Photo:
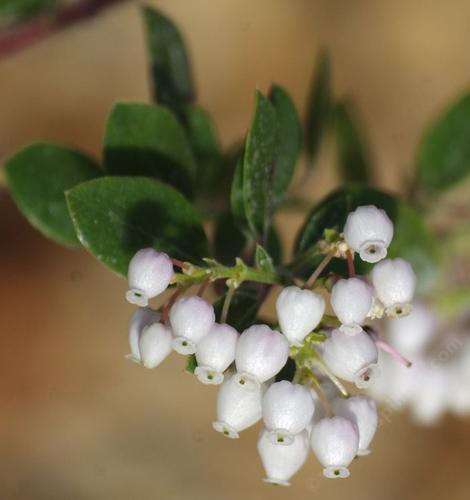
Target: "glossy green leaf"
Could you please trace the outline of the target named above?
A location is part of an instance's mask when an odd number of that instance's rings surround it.
[[[193,182],[196,172],[196,167],[188,140],[183,129],[173,114],[161,106],[138,103],[119,103],[114,106],[107,123],[104,142],[104,156],[105,170],[112,175],[136,175],[154,177],[174,186],[187,194],[192,194]]]
[[[236,329],[240,333],[255,322],[264,294],[265,287],[250,283],[244,283],[234,293],[229,310],[226,322]],[[220,318],[225,296],[222,296],[214,305],[216,313],[216,319]]]
[[[189,105],[185,111],[187,136],[196,161],[197,167],[196,179],[197,179],[196,187],[199,192],[207,193],[211,193],[218,188],[218,181],[223,174],[222,170],[222,163],[220,147],[214,123],[208,112],[198,105]]]
[[[161,104],[170,108],[179,115],[185,105],[192,102],[195,94],[188,55],[182,38],[177,28],[170,19],[149,6],[143,6],[142,11],[143,18],[146,29],[147,41],[151,70],[154,99]]]
[[[319,54],[313,76],[309,98],[307,106],[307,112],[305,130],[305,141],[307,156],[310,165],[312,165],[318,154],[323,136],[328,127],[331,110],[331,92],[330,88],[331,84],[331,73],[329,57],[326,51],[322,50]]]
[[[418,183],[426,189],[433,191],[442,191],[449,188],[470,174],[470,93],[466,93],[442,112],[425,132],[418,153]]]
[[[141,248],[151,247],[167,253],[172,257],[197,263],[204,257],[209,255],[207,240],[195,208],[177,190],[159,181],[142,177],[106,177],[84,183],[70,190],[66,194],[70,212],[81,243],[97,258],[117,273],[126,276],[129,260]]]
[[[60,146],[48,144],[35,144],[26,147],[8,159],[5,165],[6,177],[13,199],[22,213],[35,228],[48,237],[66,245],[79,245],[67,208],[64,191],[82,182],[102,175],[98,165],[89,157],[77,151]]]
[[[438,255],[434,238],[428,229],[420,214],[404,202],[389,194],[363,185],[352,185],[333,192],[318,204],[314,208],[307,218],[305,223],[298,236],[296,244],[296,254],[298,255],[313,247],[323,236],[324,229],[333,229],[342,232],[348,214],[359,206],[372,204],[385,210],[390,218],[394,223],[394,238],[388,252],[390,257],[401,257],[410,261],[418,275],[420,290],[426,289],[434,280],[438,267]],[[365,273],[369,271],[371,266],[361,261],[357,257],[356,264],[358,272]],[[334,262],[333,266],[336,272],[343,274],[346,268],[342,263]],[[312,263],[312,267],[319,263],[317,258]]]
[[[243,192],[245,212],[251,232],[263,240],[267,235],[273,206],[272,193],[270,182],[276,152],[278,133],[278,123],[275,109],[267,98],[257,91],[255,98],[255,109],[251,124],[246,141],[243,171]]]
[[[269,98],[275,110],[279,127],[275,158],[270,174],[270,186],[273,208],[282,200],[289,189],[300,152],[302,139],[302,131],[298,115],[292,100],[282,87],[275,85],[270,90]]]
[[[263,271],[270,272],[274,272],[274,267],[273,260],[265,248],[258,244],[257,243],[255,254],[255,263],[257,268]]]
[[[345,101],[337,104],[334,114],[334,134],[338,167],[342,180],[346,182],[368,182],[371,178],[371,170],[367,154],[361,134],[357,116],[351,104]]]

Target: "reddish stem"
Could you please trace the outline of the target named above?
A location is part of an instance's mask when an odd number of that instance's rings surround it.
[[[207,288],[210,283],[210,278],[206,278],[202,283],[199,288],[197,294],[197,296],[202,297]]]
[[[377,347],[386,352],[393,357],[398,361],[408,368],[412,366],[412,362],[407,359],[391,346],[385,342],[381,340],[376,340],[375,342]]]
[[[326,416],[330,418],[334,416],[334,412],[330,403],[325,395],[325,394],[320,385],[315,384],[314,389],[318,397],[320,403],[324,411]]]
[[[334,256],[334,252],[329,252],[331,253],[326,254],[323,259],[312,274],[307,281],[304,286],[304,288],[309,289],[310,289],[314,286],[316,281],[320,275],[332,259]]]
[[[0,36],[0,58],[7,56],[25,47],[41,40],[49,35],[66,27],[78,21],[94,15],[100,10],[105,7],[120,0],[82,0],[58,9],[55,13],[49,14],[44,14],[31,20],[9,29]]]
[[[356,276],[356,274],[353,256],[352,252],[349,249],[346,253],[347,258],[348,268],[349,277],[351,278]]]
[[[187,269],[189,268],[189,264],[180,260],[174,258],[170,258],[173,264],[178,267],[182,269]]]
[[[166,320],[167,320],[170,313],[172,307],[179,296],[183,293],[185,289],[183,288],[178,288],[172,295],[166,304],[163,308],[162,313],[160,319],[161,324],[165,324]]]

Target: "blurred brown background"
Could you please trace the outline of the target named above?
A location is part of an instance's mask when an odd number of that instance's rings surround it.
[[[238,442],[226,440],[211,430],[216,390],[204,387],[183,372],[183,359],[174,355],[152,373],[124,360],[127,349],[127,321],[133,309],[122,300],[126,285],[82,251],[65,250],[41,237],[19,215],[5,191],[0,191],[0,329],[2,344],[0,359],[0,500],[176,499],[235,500],[242,498],[347,498],[351,500],[439,499],[462,500],[470,498],[470,421],[448,418],[435,429],[417,428],[403,415],[388,412],[375,443],[373,455],[354,464],[352,477],[346,481],[322,480],[320,467],[312,456],[289,490],[264,485],[255,446],[258,429],[247,431]],[[423,126],[452,96],[467,86],[470,79],[469,40],[470,1],[349,0],[163,0],[151,2],[178,22],[190,47],[201,104],[213,112],[225,147],[242,136],[250,118],[254,87],[265,89],[274,80],[290,90],[299,109],[303,110],[315,55],[320,45],[327,45],[333,58],[334,84],[337,94],[350,93],[355,97],[379,171],[379,185],[398,190],[411,168],[416,144]],[[65,31],[0,63],[0,159],[31,140],[64,142],[99,155],[104,121],[114,100],[149,100],[144,40],[136,3],[129,2],[110,9],[94,19]],[[327,158],[317,170],[304,192],[312,199],[336,183]],[[288,240],[301,221],[299,215],[281,216],[281,228]]]

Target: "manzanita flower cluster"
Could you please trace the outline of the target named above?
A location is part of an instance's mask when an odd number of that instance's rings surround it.
[[[260,421],[264,424],[257,443],[267,482],[285,485],[302,466],[311,449],[322,465],[325,477],[340,478],[349,477],[349,466],[355,457],[367,455],[378,424],[377,408],[373,400],[367,395],[350,396],[342,381],[351,383],[360,389],[369,387],[380,376],[379,349],[384,350],[406,365],[411,364],[377,335],[370,321],[384,316],[391,319],[407,315],[411,311],[416,279],[411,266],[402,259],[385,259],[393,236],[393,225],[384,211],[373,206],[360,206],[348,216],[342,236],[327,248],[324,260],[305,284],[295,283],[282,289],[276,301],[277,327],[254,323],[241,333],[225,322],[229,300],[218,323],[213,306],[199,294],[180,296],[180,288],[159,313],[147,307],[148,301],[163,292],[174,280],[174,259],[152,249],[139,250],[129,264],[127,301],[141,306],[132,317],[129,330],[130,359],[148,368],[155,368],[173,351],[185,355],[193,355],[196,365],[194,373],[203,384],[219,386],[213,429],[230,438],[238,438],[241,432]],[[345,257],[348,262],[351,277],[343,279],[333,275],[329,287],[319,279],[322,270],[333,256]],[[369,276],[355,275],[353,256],[356,251],[364,262],[374,264]],[[295,364],[295,374],[289,381],[278,376],[290,358]],[[176,262],[185,272],[184,263]]]

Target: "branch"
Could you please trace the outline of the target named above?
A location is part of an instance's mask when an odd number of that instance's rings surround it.
[[[122,0],[80,0],[72,4],[69,4],[48,15],[43,15],[25,23],[15,26],[0,34],[0,59],[4,58],[26,47],[42,40],[48,36],[65,28],[79,21],[95,15],[102,9]]]

